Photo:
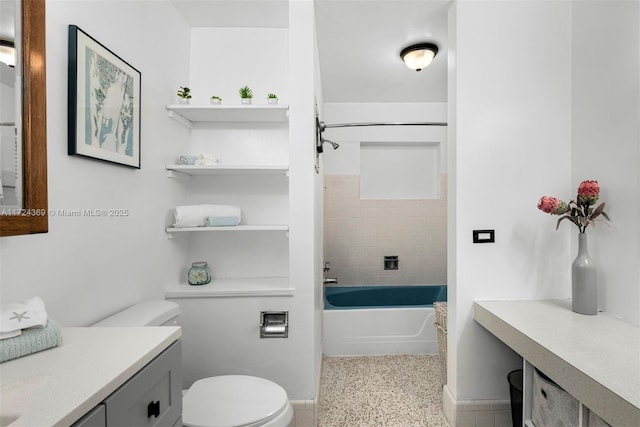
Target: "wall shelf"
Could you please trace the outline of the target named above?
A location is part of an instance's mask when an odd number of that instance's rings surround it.
[[[194,286],[184,283],[170,286],[165,289],[165,298],[209,298],[271,296],[293,296],[295,290],[289,286],[289,277],[268,277],[266,278],[227,278],[213,279],[210,284]]]
[[[181,179],[181,177],[176,177],[175,173],[182,175],[194,176],[203,175],[288,175],[288,165],[226,165],[204,166],[185,165],[173,164],[168,164],[164,166],[169,173],[169,177]]]
[[[289,105],[197,105],[175,104],[165,106],[169,116],[188,128],[197,127],[201,122],[203,131],[211,137],[221,130],[218,126],[209,127],[205,124],[227,123],[221,127],[228,131],[248,129],[259,132],[266,129],[286,127],[289,119]],[[196,286],[185,284],[176,284],[167,289],[167,297],[182,298],[244,296],[292,296],[294,290],[290,288],[288,278],[274,278],[248,279],[239,278],[235,279],[215,279],[210,285]],[[202,166],[178,164],[164,164],[168,177],[180,181],[189,181],[195,176],[275,176],[289,176],[289,166],[286,159],[279,160],[286,164],[255,164],[263,161],[262,156],[247,156],[241,147],[230,140],[220,143],[238,156],[238,164],[228,165],[210,165]],[[239,226],[201,227],[176,227],[170,226],[164,229],[169,240],[180,236],[189,236],[193,233],[255,233],[250,235],[234,235],[228,236],[232,241],[249,242],[262,242],[264,238],[279,240],[277,247],[282,249],[280,237],[284,236],[289,237],[289,226],[285,224],[244,224]],[[246,181],[233,178],[230,191],[237,185],[242,188],[259,185],[260,178]],[[250,269],[241,268],[230,276],[251,274]],[[195,237],[193,244],[201,252],[206,250]],[[241,256],[236,249],[230,248],[228,256]],[[288,184],[285,180],[277,179],[278,188]],[[219,237],[223,236],[213,234],[204,236]],[[251,200],[255,199],[261,195],[252,195]],[[254,126],[262,122],[264,126]],[[268,236],[260,233],[270,233]]]
[[[289,229],[288,225],[239,225],[237,226],[204,227],[170,227],[166,228],[166,232],[172,234],[178,233],[199,232],[234,232],[257,231],[288,231]]]
[[[288,122],[288,105],[191,105],[173,104],[166,106],[170,117],[188,127],[192,127],[194,123],[205,122]]]

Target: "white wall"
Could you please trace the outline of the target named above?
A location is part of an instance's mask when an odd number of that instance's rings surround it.
[[[313,354],[315,359],[314,362],[314,371],[316,390],[314,396],[319,399],[320,378],[322,362],[322,348],[323,344],[322,327],[322,320],[324,304],[323,268],[324,264],[324,226],[323,222],[324,214],[323,185],[323,178],[324,176],[322,162],[313,153],[314,161],[319,160],[317,165],[319,169],[314,180],[314,201],[316,214],[314,232],[314,261],[315,265],[314,276],[314,326],[313,330],[314,338]],[[318,114],[322,117],[324,113],[324,102],[320,68],[319,54],[317,42],[317,29],[315,15],[313,19],[314,36],[313,34],[314,50],[314,88],[315,102]],[[317,419],[317,411],[314,419]]]
[[[300,313],[299,326],[304,333],[308,334],[299,352],[293,356],[297,364],[305,367],[298,378],[299,394],[296,398],[311,399],[315,397],[319,378],[320,358],[321,296],[321,246],[317,241],[321,218],[321,207],[318,203],[321,182],[314,169],[315,151],[315,101],[317,78],[315,39],[315,21],[313,0],[289,1],[289,25],[290,37],[289,41],[290,101],[290,229],[290,280],[297,285],[296,298]]]
[[[289,30],[285,28],[226,28],[192,28],[190,82],[193,95],[192,104],[208,104],[211,95],[217,95],[223,98],[223,105],[240,105],[239,88],[247,85],[253,90],[253,105],[266,104],[266,94],[272,92],[278,95],[280,103],[289,104],[289,72],[288,65],[289,51],[288,40]]]
[[[501,343],[473,321],[472,306],[474,299],[537,298],[564,298],[570,295],[570,258],[568,229],[554,231],[554,221],[535,207],[541,195],[555,193],[562,194],[570,191],[571,137],[570,113],[571,109],[571,3],[528,1],[460,1],[452,7],[450,24],[449,117],[450,170],[452,177],[449,211],[449,327],[448,388],[457,400],[508,399],[507,372],[520,364],[519,359]],[[472,244],[473,229],[495,229],[495,244]]]
[[[640,282],[637,267],[640,252],[639,205],[636,195],[640,193],[639,99],[639,6],[637,2],[543,2],[459,1],[453,5],[450,16],[449,133],[450,148],[449,261],[449,377],[447,387],[458,400],[508,399],[507,372],[518,367],[520,358],[472,320],[473,299],[536,298],[568,298],[570,294],[570,264],[575,254],[575,229],[568,223],[555,232],[555,219],[536,210],[536,203],[542,194],[572,199],[581,180],[598,179],[602,185],[601,199],[607,202],[613,224],[589,229],[591,250],[599,266],[600,309],[638,324]],[[496,228],[495,245],[471,245],[471,229]]]
[[[601,200],[607,203],[606,211],[612,219],[610,226],[588,227],[589,251],[597,266],[599,308],[640,325],[640,274],[637,267],[640,263],[640,179],[640,132],[639,128],[640,106],[640,36],[639,32],[640,3],[627,1],[601,1],[581,2],[573,2],[572,27],[573,48],[572,65],[572,89],[573,93],[572,114],[572,195],[581,180],[594,179],[599,181],[601,188]],[[573,228],[572,235],[573,254],[577,251],[577,239]],[[593,55],[603,51],[604,55]]]
[[[165,176],[164,163],[178,154],[187,134],[186,129],[167,117],[164,105],[172,101],[175,88],[188,77],[189,51],[189,29],[168,1],[118,1],[47,1],[47,113],[49,209],[71,209],[120,208],[129,210],[128,217],[63,217],[50,215],[48,234],[0,238],[0,254],[2,262],[0,298],[7,302],[39,295],[45,302],[49,316],[65,326],[87,325],[140,300],[163,297],[165,284],[174,282],[186,260],[178,245],[168,240],[164,231],[169,211],[182,197],[179,187]],[[69,24],[75,24],[142,72],[141,169],[137,170],[67,155],[67,48]]]

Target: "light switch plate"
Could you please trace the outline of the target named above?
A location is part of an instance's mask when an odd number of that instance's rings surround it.
[[[487,229],[485,230],[473,230],[473,243],[495,243],[495,230],[491,229]]]

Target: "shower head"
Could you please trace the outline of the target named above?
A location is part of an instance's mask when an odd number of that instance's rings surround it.
[[[338,149],[340,145],[339,144],[324,138],[323,139],[323,143],[329,143],[335,151],[336,150]]]

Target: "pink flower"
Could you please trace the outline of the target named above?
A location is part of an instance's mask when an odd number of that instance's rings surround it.
[[[598,200],[600,188],[598,182],[594,180],[585,180],[579,184],[577,197],[577,201],[571,200],[568,204],[554,197],[543,196],[538,203],[538,209],[546,213],[560,216],[557,221],[556,226],[556,231],[563,220],[568,220],[578,227],[580,233],[585,233],[589,224],[595,226],[596,220],[601,216],[608,222],[610,217],[604,212],[605,204],[603,201],[597,207],[591,207]]]
[[[600,190],[598,182],[593,180],[586,180],[581,182],[578,189],[578,201],[583,204],[588,205],[594,204],[598,200],[599,196],[599,190]]]
[[[555,215],[560,215],[566,213],[569,209],[566,203],[554,197],[544,196],[540,199],[538,204],[538,208],[544,212]]]

